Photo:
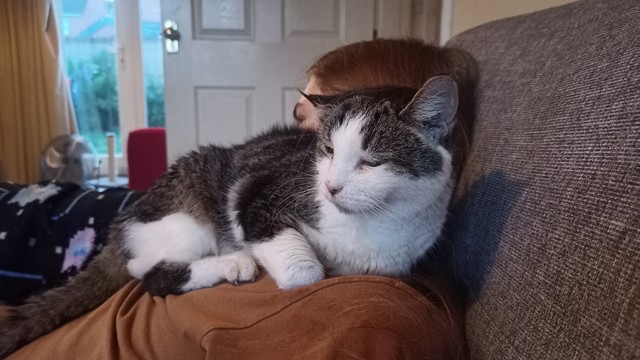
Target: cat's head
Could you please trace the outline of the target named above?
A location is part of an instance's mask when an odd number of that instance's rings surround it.
[[[406,207],[424,206],[441,198],[441,193],[451,186],[451,154],[445,145],[453,127],[457,104],[457,86],[449,76],[438,76],[427,81],[421,89],[393,88],[356,91],[335,96],[307,96],[320,113],[321,125],[319,132],[317,164],[318,169],[319,195],[333,204],[343,213],[383,212],[390,205],[398,205]]]

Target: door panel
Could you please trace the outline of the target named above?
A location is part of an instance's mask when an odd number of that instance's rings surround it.
[[[284,0],[284,39],[299,38],[329,38],[340,39],[344,32],[344,28],[340,23],[341,11],[338,0],[312,1],[290,0]]]
[[[163,20],[177,21],[180,34],[180,51],[176,54],[164,53],[166,121],[169,157],[171,161],[177,156],[200,145],[211,143],[230,144],[244,141],[248,137],[257,134],[278,123],[293,123],[292,109],[299,96],[297,89],[304,88],[306,79],[305,70],[320,56],[330,50],[344,44],[372,38],[374,22],[374,0],[162,0]]]
[[[193,0],[192,20],[194,25],[194,39],[211,39],[240,40],[253,38],[253,1],[247,0]]]
[[[255,89],[251,88],[224,88],[196,87],[196,94],[197,134],[199,144],[205,144],[213,140],[220,145],[230,145],[234,140],[242,139],[248,134],[252,134],[251,110],[252,112],[252,95]]]

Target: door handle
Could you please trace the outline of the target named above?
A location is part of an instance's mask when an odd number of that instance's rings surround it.
[[[165,48],[166,52],[170,54],[174,54],[179,53],[179,47],[180,33],[178,30],[178,25],[176,21],[170,20],[166,20],[164,23],[164,28],[162,32],[162,36],[164,37],[165,41]]]

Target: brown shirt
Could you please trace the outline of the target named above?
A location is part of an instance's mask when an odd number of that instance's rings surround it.
[[[327,279],[315,284],[288,291],[279,290],[270,276],[262,275],[253,283],[240,285],[222,284],[216,287],[163,298],[150,296],[137,281],[132,281],[96,310],[29,344],[12,355],[9,359],[291,359],[444,359],[453,358],[458,349],[452,349],[450,339],[441,339],[448,325],[444,312],[407,285],[397,280],[376,276],[346,276]]]

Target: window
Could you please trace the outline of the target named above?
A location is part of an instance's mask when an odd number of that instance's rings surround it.
[[[162,55],[163,53],[163,39],[161,34],[162,30],[161,25],[160,0],[140,0],[141,33],[142,43],[142,53],[144,81],[146,102],[147,123],[149,127],[164,127],[165,122],[164,101],[164,79]]]
[[[147,126],[164,126],[164,90],[162,62],[162,45],[160,20],[160,0],[56,0],[61,27],[62,51],[80,134],[92,142],[100,154],[107,154],[107,134],[112,133],[116,134],[116,154],[123,154],[122,140],[124,135],[135,128]],[[130,103],[143,97],[129,96],[118,96],[120,91],[128,92],[138,87],[146,94],[144,104]],[[142,73],[132,77],[130,72],[141,67],[132,65],[137,61],[142,64]],[[132,31],[117,31],[117,29],[136,29],[140,29],[139,36],[132,36]]]

